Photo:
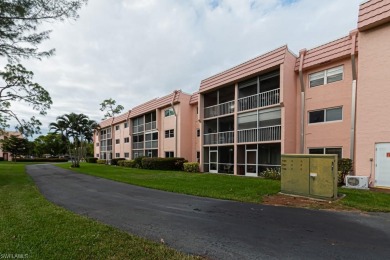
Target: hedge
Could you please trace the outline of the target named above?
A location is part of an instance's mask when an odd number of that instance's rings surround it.
[[[4,161],[4,157],[0,157],[0,161]]]
[[[195,162],[187,162],[183,164],[184,171],[187,172],[192,172],[194,173],[199,172],[199,163]]]
[[[98,158],[90,157],[89,156],[86,160],[86,162],[91,163],[97,163]]]
[[[143,158],[147,158],[149,157],[141,156],[139,157],[138,157],[134,159],[135,163],[135,167],[138,168],[143,168],[142,163]]]
[[[106,160],[102,159],[98,159],[97,162],[97,164],[106,164]]]
[[[133,168],[137,167],[136,166],[136,164],[134,160],[119,160],[118,162],[118,166]]]
[[[62,158],[36,158],[32,159],[26,158],[16,158],[16,162],[68,162],[68,159]]]
[[[111,159],[111,165],[116,165],[114,166],[118,165],[118,161],[123,160],[125,160],[125,158],[113,158],[115,159]]]
[[[142,167],[143,169],[162,170],[179,170],[179,171],[183,170],[183,164],[188,161],[183,158],[155,158],[144,157],[143,159],[142,157]]]

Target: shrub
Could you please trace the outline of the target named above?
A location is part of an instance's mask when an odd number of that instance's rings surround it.
[[[281,178],[280,170],[276,168],[267,168],[267,169],[259,174],[259,176],[263,177],[267,179],[269,179],[280,180]]]
[[[345,176],[350,174],[352,171],[353,167],[353,163],[351,159],[347,158],[343,158],[339,160],[338,161],[338,186],[346,185],[345,184]]]
[[[187,162],[183,164],[184,171],[187,172],[192,172],[194,173],[199,172],[199,163],[195,162]]]
[[[183,170],[183,164],[188,161],[183,158],[154,158],[144,157],[142,160],[142,167],[143,169],[162,170]]]
[[[90,157],[89,156],[86,160],[86,162],[91,163],[97,163],[98,158]]]
[[[118,161],[123,160],[125,160],[125,158],[113,158],[115,159],[111,159],[111,165],[116,165],[114,166],[118,165]]]
[[[133,160],[119,160],[118,162],[118,166],[133,168],[137,167],[136,166],[135,161]]]
[[[138,168],[143,168],[142,162],[143,158],[147,158],[149,157],[141,156],[139,157],[138,157],[134,159],[135,163],[135,167]]]
[[[32,159],[28,158],[16,158],[16,162],[68,162],[68,159],[60,158],[36,158]]]
[[[0,157],[0,161],[4,161],[4,157]]]
[[[97,164],[106,164],[106,160],[102,159],[98,159],[97,162]]]

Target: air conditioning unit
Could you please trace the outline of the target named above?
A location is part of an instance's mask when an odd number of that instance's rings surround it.
[[[369,179],[369,177],[367,176],[346,176],[345,183],[346,183],[346,187],[350,188],[363,189],[368,189]]]

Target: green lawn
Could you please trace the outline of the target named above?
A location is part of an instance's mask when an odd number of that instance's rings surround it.
[[[39,192],[33,182],[25,173],[25,164],[19,163],[0,162],[0,258],[23,258],[34,259],[194,259],[194,257],[182,254],[163,245],[147,241],[84,217],[76,215],[47,201]]]
[[[77,172],[127,183],[145,187],[185,194],[223,199],[257,203],[261,202],[264,195],[277,194],[280,190],[280,181],[257,178],[252,178],[226,175],[190,173],[174,171],[161,171],[138,169],[104,165],[83,163],[80,168],[71,169]],[[70,169],[70,164],[60,164],[56,165],[65,169]]]
[[[186,194],[247,202],[261,203],[263,196],[277,194],[280,190],[280,181],[257,178],[212,174],[187,173],[183,172],[167,171],[158,171],[128,168],[95,164],[82,163],[81,168],[71,169],[77,172],[145,187]],[[365,211],[373,211],[390,212],[390,194],[369,191],[340,188],[338,192],[348,195],[337,203],[333,203]],[[60,164],[56,165],[65,169],[70,169],[70,164]]]
[[[346,195],[346,197],[338,202],[342,205],[358,209],[363,211],[382,212],[390,212],[390,193],[384,193],[375,191],[361,190],[350,189],[344,188],[340,188],[338,192]]]

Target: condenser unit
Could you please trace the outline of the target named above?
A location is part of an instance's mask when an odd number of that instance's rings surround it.
[[[368,189],[369,179],[369,177],[367,176],[346,176],[345,183],[346,183],[346,187],[350,188],[363,189]]]

